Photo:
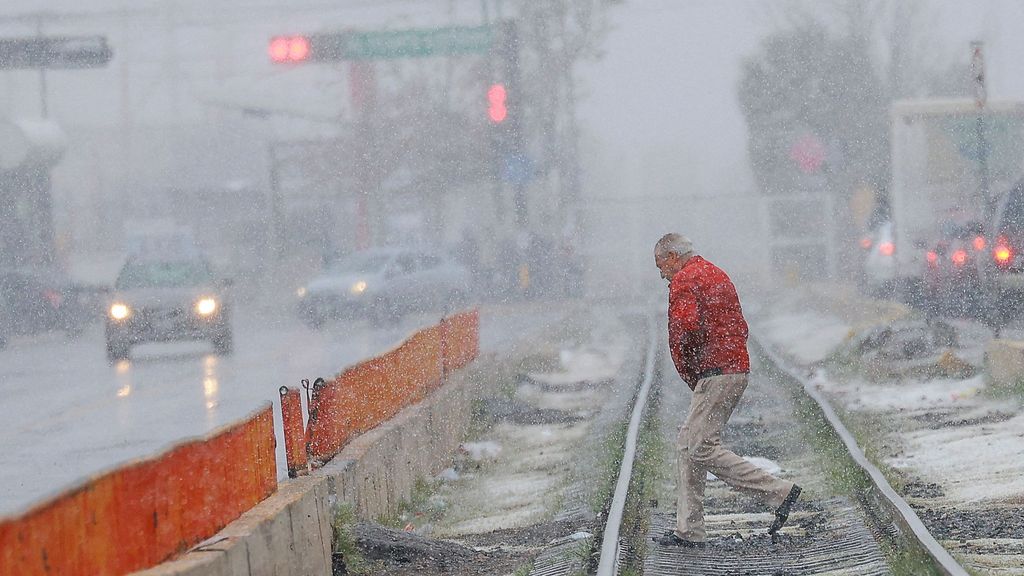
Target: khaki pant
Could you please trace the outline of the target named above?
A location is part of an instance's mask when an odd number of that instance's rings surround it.
[[[721,431],[736,407],[748,383],[748,374],[725,374],[700,380],[694,391],[687,420],[680,430],[678,441],[679,484],[678,489],[677,533],[683,539],[703,542],[706,538],[703,503],[705,490],[706,473],[710,472],[733,488],[759,497],[773,508],[782,504],[794,483],[776,478],[721,446]]]

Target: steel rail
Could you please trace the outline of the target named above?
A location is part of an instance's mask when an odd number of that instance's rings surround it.
[[[793,366],[768,346],[756,335],[752,333],[751,338],[777,368],[801,384],[805,393],[816,402],[832,428],[842,441],[855,462],[870,478],[889,511],[903,529],[903,533],[913,538],[923,551],[932,559],[936,567],[946,576],[969,576],[968,572],[937,542],[911,507],[892,487],[882,473],[866,456],[829,402],[812,384],[811,380],[804,376]]]
[[[655,370],[656,348],[656,333],[655,324],[652,317],[648,315],[648,348],[643,381],[637,394],[628,428],[620,471],[603,533],[600,559],[596,576],[612,576],[616,574],[619,543],[619,534],[636,452],[637,441],[643,413],[652,383]]]

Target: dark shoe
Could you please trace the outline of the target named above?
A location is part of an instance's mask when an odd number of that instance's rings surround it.
[[[795,503],[802,491],[800,487],[794,484],[786,498],[779,507],[775,510],[774,514],[775,518],[772,524],[768,530],[768,534],[773,535],[780,530],[788,519],[792,505]]]
[[[667,546],[674,546],[688,548],[704,548],[706,542],[700,541],[694,541],[686,540],[678,536],[674,530],[670,530],[660,537],[653,537],[651,539],[660,545]]]

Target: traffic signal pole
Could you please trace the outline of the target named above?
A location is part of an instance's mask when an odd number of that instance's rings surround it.
[[[357,188],[356,199],[356,219],[355,242],[357,250],[366,250],[372,243],[369,203],[370,195],[379,191],[380,175],[376,156],[379,152],[374,127],[376,112],[376,75],[373,63],[366,61],[352,61],[349,67],[349,78],[351,98],[355,113],[358,118],[356,123],[357,141],[362,150],[356,166]]]
[[[4,222],[4,226],[16,230],[20,227],[24,230],[20,235],[23,241],[11,246],[0,244],[0,258],[6,257],[5,252],[11,252],[18,260],[48,265],[54,263],[57,256],[57,247],[54,233],[52,185],[49,162],[29,162],[7,171],[0,187],[11,190],[5,195],[0,189],[0,213],[16,214],[12,207],[21,202],[27,202],[39,208],[26,217],[13,217],[11,222]],[[80,69],[105,67],[113,56],[104,36],[43,36],[43,25],[47,15],[39,14],[35,16],[36,32],[34,36],[15,38],[0,38],[0,70],[38,70],[39,84],[40,114],[43,119],[48,119],[49,114],[47,69]]]

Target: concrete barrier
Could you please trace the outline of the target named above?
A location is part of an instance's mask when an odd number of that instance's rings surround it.
[[[327,503],[327,481],[321,477],[305,477],[283,483],[275,494],[248,511],[214,536],[180,558],[134,574],[141,576],[162,576],[175,575],[208,576],[246,575],[261,576],[305,576],[330,573],[331,535],[330,513]]]
[[[447,466],[469,428],[474,400],[483,396],[490,387],[470,370],[451,374],[448,381],[417,404],[407,407],[390,420],[352,440],[334,459],[310,475],[282,482],[278,491],[217,534],[178,559],[135,574],[139,576],[240,576],[245,575],[306,576],[331,573],[332,519],[342,505],[351,504],[359,517],[372,520],[395,515],[403,502],[411,497],[417,478],[434,475]]]
[[[986,344],[985,359],[985,369],[986,375],[992,387],[997,390],[1017,389],[1024,384],[1024,341],[1000,339],[992,339]]]
[[[401,502],[410,498],[417,479],[435,475],[448,465],[450,458],[465,436],[471,422],[473,401],[483,395],[484,387],[461,373],[429,396],[424,402],[408,407],[387,422],[352,441],[334,458],[315,474],[327,477],[335,508],[346,503],[352,505],[359,517],[373,520],[398,514]]]

